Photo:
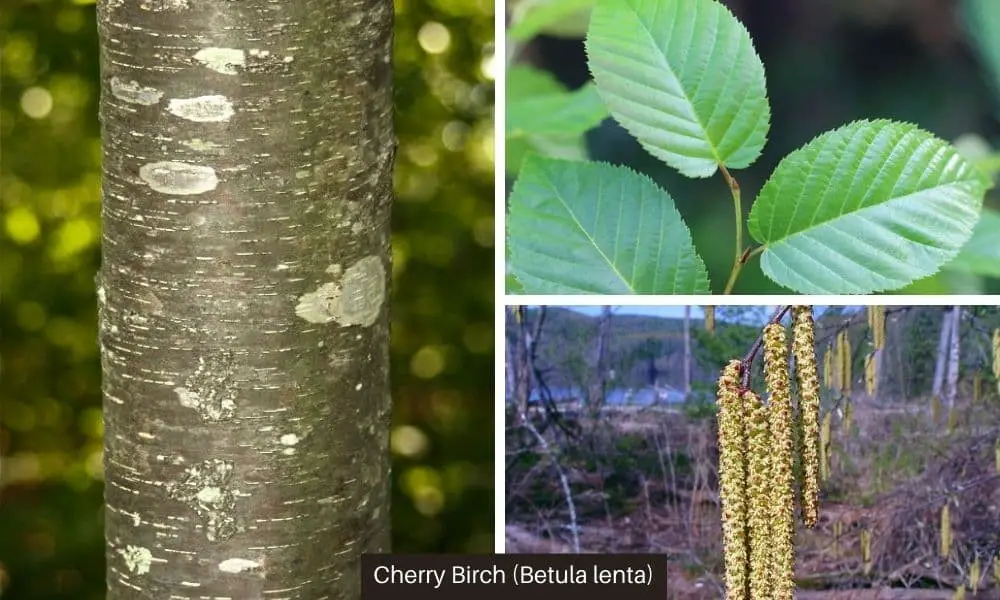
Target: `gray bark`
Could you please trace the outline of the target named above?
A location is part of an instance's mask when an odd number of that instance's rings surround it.
[[[107,600],[185,598],[359,598],[361,553],[389,550],[389,473],[388,302],[390,275],[389,227],[394,149],[390,58],[393,4],[388,0],[327,1],[103,0],[98,8],[102,74],[103,198],[102,268],[98,276],[105,426]]]
[[[690,319],[691,309],[690,305],[686,305],[684,313],[683,334],[684,338],[683,357],[683,385],[685,402],[691,396],[691,364],[692,358],[691,349],[690,326]]]
[[[604,306],[598,321],[597,330],[590,362],[591,371],[589,380],[588,399],[588,405],[591,410],[599,410],[603,404],[607,370],[606,361],[606,348],[611,319],[611,306]]]
[[[947,364],[948,344],[949,338],[952,330],[951,321],[953,313],[947,310],[942,313],[942,323],[935,362],[935,367],[932,384],[932,395],[936,397],[940,398],[942,391]]]
[[[944,403],[949,409],[953,408],[957,394],[957,386],[960,367],[960,340],[961,306],[955,306],[952,311],[951,315],[951,329],[950,338],[948,346],[948,363],[946,381],[944,392]]]

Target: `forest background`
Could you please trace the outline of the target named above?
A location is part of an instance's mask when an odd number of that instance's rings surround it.
[[[689,600],[722,597],[722,536],[718,484],[718,455],[715,388],[722,366],[748,354],[776,306],[717,307],[707,322],[704,307],[618,307],[522,307],[508,308],[506,458],[506,547],[508,552],[631,552],[668,554],[670,598]],[[1000,362],[1000,308],[993,306],[884,306],[884,344],[878,351],[866,307],[815,306],[815,344],[822,375],[820,456],[822,480],[818,523],[814,529],[798,528],[796,582],[804,600],[840,600],[861,597],[883,600],[946,600],[968,591],[967,598],[995,598],[1000,585]],[[752,371],[751,387],[764,393],[761,359]]]

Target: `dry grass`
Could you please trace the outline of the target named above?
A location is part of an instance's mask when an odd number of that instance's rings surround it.
[[[970,569],[977,555],[981,560],[979,594],[967,590],[965,598],[1000,598],[1000,584],[992,580],[990,560],[1000,556],[1000,479],[994,463],[994,445],[1000,437],[1000,400],[993,396],[974,405],[965,402],[952,413],[933,420],[928,402],[915,401],[905,406],[881,406],[860,401],[852,405],[849,414],[835,415],[830,480],[824,483],[817,527],[797,532],[796,598],[895,600],[905,598],[932,600],[950,598],[957,587],[970,586]],[[569,477],[579,518],[578,529],[583,552],[663,552],[671,559],[672,597],[686,599],[721,598],[721,529],[718,503],[714,423],[710,420],[690,420],[679,411],[628,408],[609,411],[596,419],[579,421],[580,437],[559,439],[557,459]],[[544,470],[514,463],[508,469],[508,552],[565,551],[567,535],[565,502]],[[939,556],[939,517],[943,502],[951,502],[953,545],[947,557]],[[867,570],[861,556],[861,532],[871,535],[871,560]],[[508,453],[531,451],[514,448],[508,436]]]

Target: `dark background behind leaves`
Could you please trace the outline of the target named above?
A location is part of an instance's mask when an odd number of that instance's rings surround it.
[[[975,51],[961,17],[961,2],[950,0],[722,0],[749,31],[765,67],[772,117],[768,140],[760,158],[749,168],[734,172],[743,190],[744,213],[780,159],[820,134],[858,119],[883,118],[912,122],[950,142],[965,134],[979,134],[995,147],[1000,144],[1000,93]],[[732,263],[732,201],[721,176],[696,180],[686,179],[648,154],[625,130],[609,119],[587,135],[591,159],[629,165],[649,175],[670,193],[693,235],[695,247],[706,263],[714,292],[722,291]],[[519,59],[551,72],[572,90],[590,80],[582,41],[541,35],[520,49]],[[947,270],[899,291],[905,293],[1000,293],[1000,282]],[[764,276],[754,258],[741,273],[735,293],[788,293]],[[987,197],[988,207],[1000,208],[1000,195],[995,188]]]
[[[99,599],[105,597],[100,467],[101,421],[94,276],[99,264],[99,202],[98,55],[94,4],[87,0],[4,0],[0,9],[0,66],[2,70],[0,195],[0,315],[2,366],[0,395],[0,593],[4,599]],[[493,548],[493,279],[493,77],[492,73],[493,3],[489,0],[396,1],[396,80],[398,155],[394,220],[393,393],[395,401],[393,530],[395,550],[403,552],[491,552]]]

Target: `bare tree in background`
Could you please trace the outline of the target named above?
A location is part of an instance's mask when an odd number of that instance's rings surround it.
[[[683,360],[683,381],[684,397],[685,401],[691,396],[691,366],[692,358],[690,328],[690,323],[691,309],[690,305],[685,305],[684,310],[683,335],[684,339]]]
[[[598,319],[597,332],[594,342],[593,351],[590,363],[591,367],[590,380],[588,395],[588,408],[593,411],[599,410],[603,404],[607,374],[606,357],[606,347],[611,321],[611,306],[604,306]]]
[[[962,310],[960,306],[954,306],[951,312],[951,329],[950,338],[948,346],[948,364],[946,382],[944,393],[944,403],[949,409],[953,408],[957,394],[957,385],[960,366],[959,362],[960,358],[960,327]]]
[[[942,322],[935,362],[935,366],[932,385],[932,395],[937,398],[941,397],[946,372],[949,349],[949,341],[952,330],[952,323],[953,311],[946,310],[942,312]]]
[[[116,600],[155,598],[359,598],[361,554],[389,550],[389,485],[388,288],[391,269],[389,233],[393,157],[391,66],[393,4],[387,0],[327,1],[101,0],[98,7],[101,58],[103,166],[102,266],[98,279],[105,424],[107,599]]]
[[[527,312],[523,306],[511,306],[506,308],[506,321],[508,325],[515,334],[508,349],[509,360],[508,365],[513,365],[513,369],[508,369],[508,380],[513,379],[513,398],[520,415],[527,415],[529,401],[532,390],[532,376],[535,370],[534,363],[535,350],[539,341],[547,310],[547,306],[541,306],[537,308],[533,322],[529,324],[527,316]]]

